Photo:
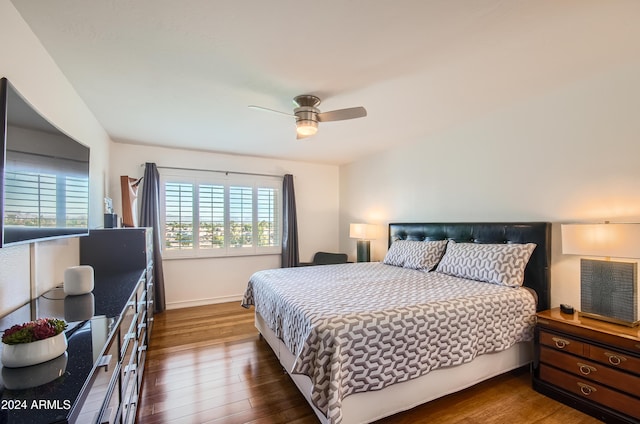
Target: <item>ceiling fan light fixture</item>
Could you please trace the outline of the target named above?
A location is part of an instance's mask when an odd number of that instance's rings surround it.
[[[318,130],[318,125],[317,121],[301,119],[296,122],[297,132],[300,136],[306,137],[311,136],[316,134]]]
[[[322,112],[316,107],[320,104],[320,99],[312,95],[301,95],[294,98],[294,103],[295,107],[292,114],[258,106],[251,105],[250,108],[263,110],[293,117],[296,119],[296,127],[297,139],[305,138],[315,135],[318,131],[318,122],[340,121],[357,118],[361,118],[367,116],[367,110],[362,106]]]

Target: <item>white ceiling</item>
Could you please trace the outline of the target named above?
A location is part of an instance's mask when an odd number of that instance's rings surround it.
[[[636,60],[640,52],[640,0],[327,0],[323,1],[271,0],[218,1],[206,0],[12,0],[16,8],[114,141],[337,164],[347,163],[365,155],[419,140],[527,99]],[[318,135],[296,141],[294,118],[248,109],[253,104],[292,113],[292,98],[299,94],[314,94],[322,98],[321,111],[364,105],[369,116],[355,120],[321,123]]]

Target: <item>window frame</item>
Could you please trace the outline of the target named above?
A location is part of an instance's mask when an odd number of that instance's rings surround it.
[[[186,170],[167,169],[160,171],[160,194],[161,248],[164,259],[230,257],[267,255],[281,255],[283,226],[282,219],[282,177],[242,174],[229,172]],[[193,185],[193,200],[192,204],[193,212],[193,240],[192,247],[181,249],[167,249],[165,236],[166,232],[166,183],[181,183]],[[224,228],[225,234],[223,247],[217,248],[202,248],[199,241],[200,211],[200,185],[219,185],[224,187]],[[252,211],[252,227],[251,246],[235,247],[230,245],[230,217],[229,190],[230,186],[239,187],[251,187]],[[274,189],[276,193],[275,212],[276,226],[278,232],[276,246],[259,246],[258,233],[259,218],[258,213],[258,190],[263,188]]]

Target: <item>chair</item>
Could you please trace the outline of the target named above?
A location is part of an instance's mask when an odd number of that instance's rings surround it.
[[[314,254],[312,262],[308,262],[300,263],[300,266],[325,265],[330,264],[338,264],[347,263],[347,254],[341,253],[318,252]]]

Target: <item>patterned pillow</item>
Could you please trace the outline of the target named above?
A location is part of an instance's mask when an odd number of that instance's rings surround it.
[[[385,264],[414,269],[423,269],[428,271],[434,268],[442,257],[447,244],[447,240],[433,241],[396,240],[392,244],[387,253],[383,261]]]
[[[524,271],[530,257],[536,246],[534,243],[520,244],[490,244],[458,243],[449,240],[445,254],[435,271],[459,277],[513,287],[521,286],[524,279]]]

